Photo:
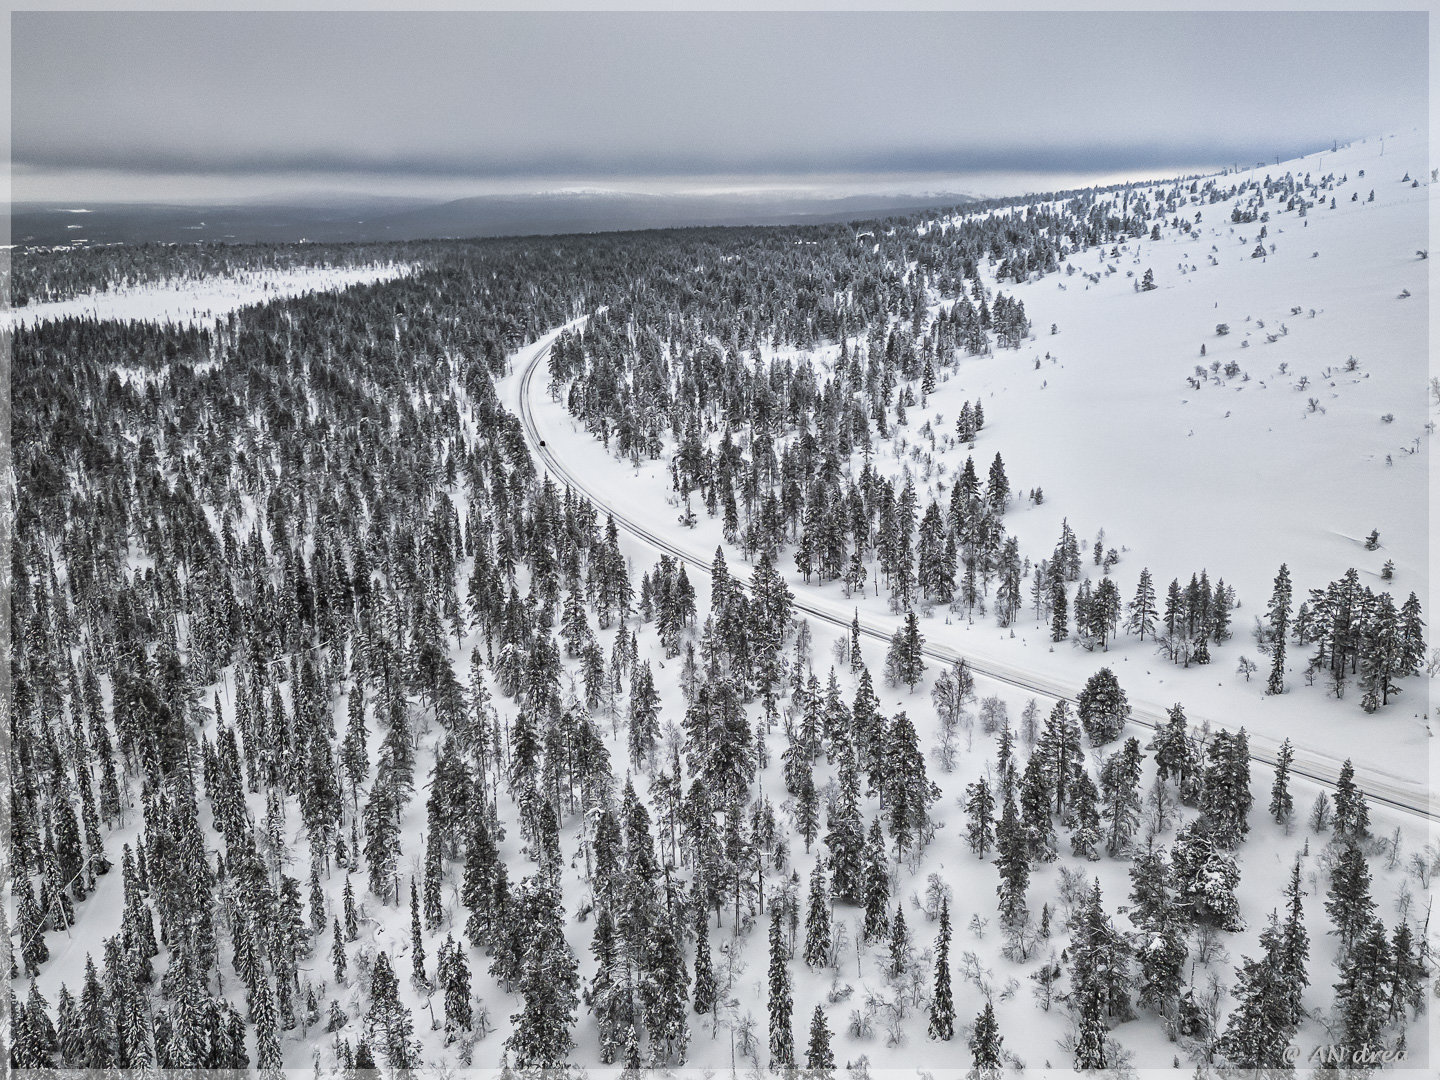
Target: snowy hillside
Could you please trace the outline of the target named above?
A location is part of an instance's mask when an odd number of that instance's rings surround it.
[[[1019,347],[963,358],[875,455],[875,467],[896,479],[915,477],[922,507],[933,497],[944,507],[967,455],[983,476],[994,454],[1002,453],[1015,499],[1006,521],[1032,562],[1048,557],[1066,519],[1080,537],[1088,577],[1102,576],[1088,555],[1098,535],[1121,556],[1113,574],[1129,602],[1141,567],[1150,569],[1162,598],[1166,582],[1204,569],[1235,589],[1234,637],[1209,665],[1178,668],[1155,660],[1153,646],[1118,636],[1103,656],[1049,641],[1048,622],[1022,615],[1011,632],[978,615],[960,621],[938,612],[928,634],[981,663],[1040,674],[1057,686],[1078,687],[1101,662],[1118,663],[1133,698],[1158,712],[1178,700],[1218,725],[1242,708],[1245,726],[1273,744],[1302,732],[1308,750],[1338,762],[1348,757],[1418,795],[1425,790],[1430,750],[1426,682],[1411,679],[1391,710],[1366,717],[1355,708],[1358,690],[1337,701],[1317,685],[1278,700],[1264,695],[1264,658],[1251,640],[1280,564],[1288,564],[1299,600],[1354,568],[1373,590],[1428,597],[1427,449],[1434,412],[1427,404],[1426,308],[1428,212],[1436,189],[1425,174],[1424,141],[1415,136],[1371,141],[1257,171],[1253,179],[1333,175],[1335,207],[1314,205],[1305,215],[1274,197],[1255,209],[1269,220],[1234,225],[1231,201],[1194,203],[1157,217],[1161,234],[1073,254],[1065,270],[1019,285],[987,278],[991,288],[1024,302],[1034,331]],[[586,461],[586,485],[656,529],[674,519],[667,463],[638,468]],[[704,559],[721,540],[720,523],[704,516],[674,541]],[[973,450],[953,437],[962,404],[982,401],[986,425]],[[838,346],[770,351],[771,357],[833,370]],[[574,426],[537,392],[534,407],[555,439]],[[815,592],[839,611],[852,608],[838,581]],[[883,619],[889,612],[872,579],[871,600],[857,605]],[[1305,660],[1296,650],[1287,678],[1305,687]],[[1249,681],[1236,671],[1241,655],[1263,666]],[[1169,223],[1178,216],[1201,221],[1183,233]],[[1163,203],[1165,188],[1132,192]],[[1021,496],[1036,486],[1044,491],[1039,505]],[[1148,269],[1157,288],[1137,290]],[[1375,551],[1364,544],[1373,529],[1380,534]],[[864,460],[857,452],[849,466],[857,476]],[[1265,256],[1253,257],[1263,227]],[[1250,181],[1246,172],[1220,182]]]

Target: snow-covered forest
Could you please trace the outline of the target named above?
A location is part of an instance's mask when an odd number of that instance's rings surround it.
[[[1009,1070],[1275,1070],[1426,1064],[1439,844],[1428,789],[1431,725],[1426,457],[1440,397],[1426,370],[1427,228],[1435,183],[1422,135],[1402,133],[1252,170],[1017,197],[869,222],[349,246],[206,245],[14,252],[9,768],[10,1063],[17,1069],[290,1069],[331,1076],[451,1069],[867,1078],[879,1069],[990,1078]]]

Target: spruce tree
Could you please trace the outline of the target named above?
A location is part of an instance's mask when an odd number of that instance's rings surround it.
[[[1334,831],[1336,838],[1342,841],[1362,841],[1368,837],[1368,811],[1363,792],[1354,784],[1354,769],[1351,761],[1348,757],[1342,766],[1338,777],[1333,801],[1334,815]]]
[[[836,1064],[831,1045],[831,1038],[822,1007],[817,1004],[812,1015],[806,1058],[807,1075],[815,1080],[832,1080]]]
[[[269,1080],[280,1080],[282,1061],[278,1029],[279,1023],[274,1000],[268,977],[263,975],[259,978],[253,1002],[252,1017],[256,1034],[256,1066],[261,1076]]]
[[[1078,718],[1092,746],[1101,746],[1117,738],[1130,714],[1128,700],[1111,669],[1105,667],[1089,678],[1076,699]]]
[[[382,951],[376,955],[371,980],[371,1004],[366,1016],[366,1034],[376,1041],[387,1061],[394,1070],[408,1070],[418,1064],[418,1046],[413,1039],[413,1023],[409,1009],[399,1000],[399,985],[386,952]]]
[[[1156,607],[1156,596],[1150,571],[1146,568],[1141,570],[1136,592],[1129,606],[1129,617],[1125,627],[1131,634],[1137,634],[1142,642],[1147,634],[1154,636],[1155,630],[1155,620],[1159,613]]]
[[[1340,981],[1335,984],[1336,1000],[1332,1015],[1339,1020],[1340,1036],[1336,1044],[1340,1060],[1348,1063],[1360,1060],[1359,1055],[1383,1046],[1382,1037],[1389,1015],[1389,1005],[1386,994],[1391,958],[1383,924],[1377,919],[1369,919],[1362,929],[1357,929],[1340,960]]]
[[[1426,982],[1430,972],[1424,960],[1429,950],[1423,942],[1417,942],[1409,922],[1403,918],[1396,925],[1391,938],[1386,997],[1389,1007],[1388,1019],[1390,1023],[1404,1022],[1407,1007],[1413,1017],[1418,1017],[1425,1005]]]
[[[1252,804],[1250,788],[1250,763],[1246,733],[1243,728],[1235,734],[1222,730],[1213,735],[1206,748],[1206,762],[1200,802],[1201,815],[1214,841],[1222,847],[1231,848],[1237,846],[1248,832],[1248,814]]]
[[[1293,817],[1293,798],[1289,790],[1289,781],[1290,767],[1293,760],[1293,746],[1287,737],[1279,748],[1277,757],[1269,810],[1276,823],[1288,826]]]
[[[645,661],[638,665],[632,682],[629,718],[628,745],[630,761],[633,768],[638,771],[648,759],[653,750],[659,735],[659,700],[649,662]]]
[[[1004,1066],[1003,1061],[1003,1039],[999,1033],[992,1005],[987,999],[983,1009],[974,1022],[968,1048],[972,1056],[972,1064],[967,1073],[967,1080],[1000,1080]]]
[[[1099,998],[1093,994],[1086,994],[1080,997],[1074,1063],[1075,1070],[1084,1072],[1106,1070],[1114,1065],[1113,1051],[1110,1044],[1109,1033]]]
[[[1070,801],[1065,818],[1071,829],[1072,854],[1094,861],[1100,857],[1097,849],[1101,839],[1100,816],[1098,805],[1099,794],[1088,772],[1082,770],[1072,779]]]
[[[770,1062],[772,1070],[790,1069],[794,1064],[794,1049],[791,1019],[793,1007],[787,952],[782,937],[780,911],[773,906],[769,936],[769,972],[768,993]]]
[[[696,936],[692,1006],[695,1012],[702,1015],[713,1012],[717,1002],[717,984],[713,968],[708,933],[708,921],[707,912],[701,908],[696,915]]]
[[[1205,819],[1201,818],[1181,830],[1171,848],[1171,860],[1176,892],[1176,905],[1195,921],[1229,931],[1239,930],[1243,925],[1238,901],[1233,893],[1241,875],[1235,859],[1219,844],[1206,826]]]
[[[1106,850],[1110,856],[1115,857],[1128,850],[1140,822],[1142,763],[1143,759],[1138,738],[1128,738],[1122,749],[1106,759],[1102,766],[1100,790],[1103,802],[1102,813],[1106,823]]]
[[[1001,881],[997,888],[1001,918],[1008,925],[1019,925],[1024,921],[1026,912],[1025,896],[1029,878],[1029,865],[1025,833],[1020,823],[1013,794],[1007,794],[999,826],[996,831],[996,865]]]
[[[1291,614],[1292,587],[1288,567],[1283,563],[1275,580],[1271,599],[1267,609],[1272,655],[1272,667],[1267,683],[1267,693],[1273,695],[1284,693],[1284,682],[1286,643]]]
[[[632,1030],[636,1015],[634,988],[630,978],[631,957],[621,949],[609,909],[602,907],[597,918],[591,946],[596,963],[596,969],[586,993],[586,1001],[595,1018],[599,1034],[599,1058],[601,1064],[612,1065],[623,1051],[626,1033]]]
[[[994,839],[994,800],[987,780],[983,777],[967,787],[965,807],[968,818],[966,833],[970,847],[982,860]]]
[[[889,956],[890,962],[888,971],[891,979],[898,979],[902,977],[908,966],[910,950],[908,932],[903,913],[903,905],[897,904],[894,916],[891,921],[890,928]]]
[[[1079,912],[1070,949],[1070,971],[1073,995],[1083,1003],[1093,1000],[1098,1003],[1102,1020],[1127,1018],[1131,1015],[1129,993],[1131,983],[1128,968],[1130,947],[1114,928],[1103,907],[1098,877]]]
[[[338,917],[333,920],[333,941],[331,951],[331,957],[337,985],[344,983],[347,961],[345,942],[342,933]]]
[[[410,902],[412,949],[412,977],[415,983],[422,986],[428,981],[425,971],[425,951],[421,926],[420,908],[415,880],[412,875],[410,883]]]
[[[521,886],[502,937],[521,935],[518,979],[522,1009],[511,1017],[512,1030],[504,1045],[514,1054],[517,1065],[528,1068],[559,1069],[564,1065],[574,1041],[571,1033],[578,1001],[578,963],[564,936],[560,896],[547,880],[543,878],[529,880]]]
[[[951,929],[947,899],[942,901],[939,930],[936,946],[936,964],[928,1030],[929,1038],[947,1041],[953,1037],[955,1012],[950,972],[949,955]]]
[[[1051,626],[1051,641],[1057,643],[1064,640],[1068,637],[1068,605],[1066,589],[1064,581],[1061,577],[1057,575],[1051,586],[1050,606],[1052,611]]]
[[[1286,890],[1286,914],[1282,929],[1282,940],[1279,956],[1282,982],[1285,988],[1289,1022],[1298,1025],[1306,1015],[1303,1003],[1303,992],[1309,981],[1306,967],[1309,955],[1309,937],[1304,923],[1302,902],[1304,894],[1301,887],[1300,861],[1298,857],[1293,865],[1290,880]]]
[[[807,907],[806,930],[803,959],[809,967],[820,967],[828,962],[831,945],[831,921],[828,892],[823,863],[818,860],[811,874]]]
[[[1340,937],[1342,951],[1347,951],[1368,928],[1373,918],[1375,904],[1370,895],[1371,878],[1364,853],[1352,840],[1341,850],[1331,870],[1332,881],[1325,907],[1334,925],[1333,933]]]
[[[1170,868],[1161,849],[1137,853],[1130,871],[1132,885],[1129,918],[1139,932],[1131,939],[1138,970],[1137,986],[1139,1004],[1169,1018],[1173,1017],[1184,980],[1187,955],[1182,914],[1176,905],[1174,884]]]
[[[395,788],[389,771],[381,769],[374,780],[365,809],[365,826],[366,832],[365,855],[368,864],[370,889],[385,905],[398,898],[396,874],[400,851],[399,810]]]
[[[441,946],[437,961],[437,979],[443,990],[446,1029],[452,1039],[457,1030],[470,1030],[473,1016],[471,1001],[471,976],[464,949],[448,934]]]
[[[837,900],[850,903],[863,902],[866,895],[864,826],[859,807],[860,785],[854,753],[847,742],[839,765],[839,795],[829,812],[824,842],[829,851],[832,892]]]
[[[1264,955],[1256,961],[1245,956],[1236,971],[1237,981],[1233,990],[1236,1006],[1217,1045],[1221,1053],[1230,1064],[1247,1069],[1289,1069],[1290,1063],[1285,1053],[1295,1034],[1295,1023],[1291,1020],[1281,959],[1282,933],[1276,917],[1272,911],[1269,924],[1259,938]]]
[[[689,979],[679,941],[670,923],[662,918],[655,927],[642,953],[643,973],[640,985],[640,996],[650,1043],[650,1066],[683,1062],[687,1052],[689,1031],[686,1019]]]
[[[890,888],[885,847],[879,819],[875,818],[871,822],[866,852],[863,937],[868,941],[876,941],[888,931],[888,904]]]
[[[349,941],[355,941],[358,937],[358,914],[352,886],[348,875],[347,875],[343,891],[343,911],[345,923],[346,936]]]

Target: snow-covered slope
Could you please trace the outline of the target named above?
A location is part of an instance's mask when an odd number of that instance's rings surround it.
[[[1423,136],[1369,140],[1256,172],[1254,179],[1335,175],[1335,209],[1317,203],[1304,214],[1273,198],[1257,210],[1269,220],[1232,224],[1232,201],[1187,204],[1176,212],[1198,222],[1187,236],[1166,223],[1158,240],[1143,238],[1070,256],[1074,271],[994,288],[1023,301],[1035,332],[1021,347],[964,359],[873,458],[878,470],[915,477],[922,507],[933,497],[948,506],[948,491],[969,454],[982,475],[998,451],[1016,493],[1004,522],[1032,562],[1049,557],[1065,519],[1079,535],[1089,577],[1101,576],[1087,555],[1100,530],[1122,558],[1112,573],[1128,602],[1142,566],[1150,568],[1158,591],[1203,569],[1236,589],[1233,636],[1209,665],[1180,668],[1157,656],[1153,644],[1122,636],[1104,654],[1050,641],[1048,627],[1026,612],[1012,629],[1000,629],[992,616],[934,616],[925,624],[929,639],[985,663],[1077,688],[1103,663],[1114,667],[1133,700],[1158,710],[1180,700],[1196,717],[1246,729],[1276,745],[1287,736],[1336,766],[1345,758],[1421,797],[1429,776],[1428,679],[1406,679],[1397,702],[1367,717],[1353,687],[1341,701],[1306,683],[1307,649],[1291,649],[1287,695],[1266,696],[1262,657],[1251,638],[1282,562],[1289,566],[1297,604],[1355,566],[1363,586],[1429,601],[1427,341],[1428,219],[1438,187],[1430,182]],[[722,541],[718,522],[701,513],[694,531],[677,529],[667,459],[635,468],[592,456],[561,405],[535,400],[545,434],[603,497],[706,559]],[[792,571],[792,587],[884,620],[893,618],[883,597],[844,599],[839,583],[807,588]],[[961,404],[979,398],[984,403],[986,424],[973,451],[953,438]],[[1261,664],[1261,675],[1248,680],[1236,671],[1241,655]],[[837,345],[812,354],[821,367],[833,367]],[[1244,173],[1219,178],[1223,188],[1252,179]],[[1045,491],[1038,506],[1023,497],[1032,486]],[[1364,547],[1372,529],[1380,533],[1377,551]],[[1386,561],[1394,563],[1393,580],[1380,578]],[[1150,269],[1156,288],[1137,288]]]
[[[410,272],[408,265],[392,264],[349,267],[309,267],[284,270],[242,271],[236,274],[193,281],[125,287],[59,301],[38,303],[0,312],[0,330],[17,326],[32,326],[44,321],[71,318],[113,319],[210,326],[239,307],[321,291],[335,291],[355,285],[388,280]]]

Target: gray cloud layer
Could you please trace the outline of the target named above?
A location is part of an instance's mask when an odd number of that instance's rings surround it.
[[[57,176],[81,168],[139,175],[324,174],[495,178],[687,176],[1113,169],[1254,160],[1425,121],[1427,34],[1424,13],[1114,14],[852,13],[546,13],[76,13],[17,13],[13,18],[12,156],[22,175]]]

